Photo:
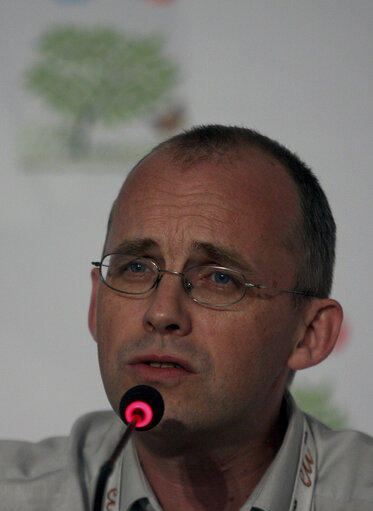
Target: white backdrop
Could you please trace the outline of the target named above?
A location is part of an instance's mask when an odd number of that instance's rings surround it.
[[[114,25],[118,29],[141,19],[143,32],[151,31],[152,24],[168,27],[172,55],[179,60],[181,82],[174,93],[186,108],[182,128],[199,123],[228,123],[249,126],[277,139],[298,153],[315,171],[328,195],[338,226],[338,255],[333,295],[344,304],[346,322],[344,338],[337,352],[323,364],[297,376],[297,385],[330,383],[334,401],[346,414],[349,425],[373,434],[372,379],[373,350],[372,329],[373,252],[372,233],[372,70],[371,61],[373,6],[372,0],[314,0],[310,1],[270,0],[178,0],[166,2],[145,0],[2,0],[0,11],[1,106],[0,143],[1,176],[0,223],[2,245],[0,273],[1,290],[0,399],[1,407],[0,436],[36,440],[45,436],[67,433],[76,417],[87,411],[108,407],[99,376],[95,344],[90,338],[86,324],[90,285],[90,261],[99,258],[109,209],[119,187],[130,166],[129,160],[109,169],[104,160],[88,169],[50,160],[41,168],[30,167],[21,159],[22,128],[38,115],[48,118],[49,110],[20,85],[24,72],[34,58],[34,39],[44,26],[67,21]],[[136,123],[132,128],[142,133],[149,143],[158,138]]]

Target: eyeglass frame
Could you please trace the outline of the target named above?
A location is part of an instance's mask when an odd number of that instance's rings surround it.
[[[164,273],[180,276],[182,281],[183,289],[191,300],[201,305],[213,307],[227,307],[239,303],[246,295],[247,289],[251,288],[267,290],[274,290],[286,293],[310,297],[314,297],[316,296],[306,291],[292,290],[259,284],[255,284],[248,282],[244,274],[239,270],[227,267],[216,265],[194,265],[186,269],[185,272],[181,272],[160,268],[156,262],[152,259],[134,255],[117,252],[105,254],[100,261],[92,261],[91,264],[95,267],[99,269],[101,280],[108,288],[116,292],[133,296],[144,295],[152,290],[157,288],[161,281]],[[232,302],[221,304],[213,304],[208,302],[204,302],[192,296],[190,284],[185,277],[185,273],[195,268],[211,268],[217,270],[233,272],[239,275],[243,278],[244,284],[242,295],[239,299]],[[113,286],[109,285],[103,276],[102,271],[103,261],[108,257],[114,255],[127,255],[132,257],[135,259],[143,259],[152,263],[157,270],[157,274],[150,288],[145,291],[135,293],[114,288]]]

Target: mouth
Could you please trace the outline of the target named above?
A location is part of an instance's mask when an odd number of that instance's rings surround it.
[[[156,355],[152,354],[136,357],[129,362],[129,365],[131,369],[136,375],[140,382],[154,382],[171,381],[175,379],[179,380],[182,378],[190,376],[196,373],[188,362],[175,357],[163,355]]]
[[[189,362],[181,357],[168,354],[161,354],[152,353],[148,354],[139,355],[128,361],[129,365],[145,364],[147,366],[159,369],[180,369],[184,370],[188,372],[195,372],[193,368]]]
[[[163,369],[166,368],[170,368],[183,369],[182,366],[176,363],[162,362],[145,362],[145,364],[151,367],[159,368]]]

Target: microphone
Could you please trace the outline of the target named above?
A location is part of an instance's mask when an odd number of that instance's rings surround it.
[[[94,502],[93,511],[101,511],[102,505],[102,500],[106,483],[108,478],[112,472],[115,463],[119,455],[131,436],[134,430],[148,430],[156,426],[162,418],[164,413],[164,402],[162,396],[155,388],[145,385],[138,385],[128,390],[123,396],[120,402],[119,409],[120,417],[128,426],[110,457],[101,467],[97,481]]]
[[[121,399],[119,409],[121,419],[127,424],[131,424],[133,420],[137,420],[135,426],[137,430],[148,430],[156,426],[160,421],[163,416],[164,410],[164,403],[161,395],[155,388],[145,385],[139,385],[128,390]]]

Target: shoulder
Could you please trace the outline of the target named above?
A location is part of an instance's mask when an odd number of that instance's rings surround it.
[[[0,441],[0,491],[3,509],[21,509],[24,504],[24,509],[33,510],[54,509],[58,510],[71,509],[83,509],[90,490],[91,479],[96,477],[98,468],[100,464],[110,452],[113,442],[115,444],[123,425],[113,412],[98,412],[88,414],[80,418],[74,425],[69,436],[49,438],[36,443],[19,441]]]
[[[360,509],[373,509],[373,438],[363,433],[351,430],[337,431],[332,430],[315,419],[307,416],[307,420],[309,424],[315,441],[317,454],[317,482],[315,491],[316,501],[325,502],[330,506],[331,502],[340,503],[343,507],[335,507],[335,509],[347,510]]]
[[[119,419],[111,412],[94,412],[83,416],[76,421],[72,428],[70,435],[65,437],[51,437],[35,443],[31,442],[7,440],[0,441],[0,478],[18,478],[39,477],[44,474],[63,469],[71,464],[72,460],[83,453],[89,455],[92,450],[97,449],[97,445],[102,443],[102,438],[109,429],[114,429]]]

